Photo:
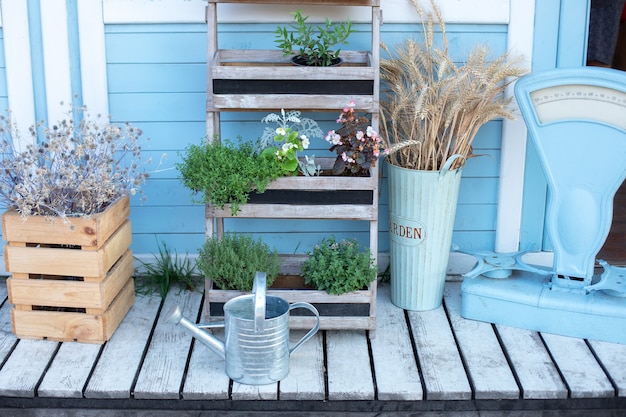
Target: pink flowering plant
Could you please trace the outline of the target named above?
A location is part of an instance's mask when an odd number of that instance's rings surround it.
[[[388,150],[384,148],[382,141],[379,135],[369,124],[369,120],[367,117],[358,115],[354,108],[355,104],[352,100],[343,110],[336,122],[343,125],[339,129],[329,131],[325,138],[327,142],[331,143],[330,151],[337,152],[337,157],[333,167],[333,175],[341,175],[347,173],[353,176],[368,176],[370,168],[375,166],[376,162],[381,154],[388,154]]]

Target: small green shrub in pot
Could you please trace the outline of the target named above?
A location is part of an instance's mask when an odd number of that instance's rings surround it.
[[[238,146],[230,143],[222,143],[215,141],[198,145],[193,144],[188,146],[182,156],[182,162],[175,165],[181,175],[184,185],[194,192],[203,196],[200,202],[213,204],[223,210],[225,204],[231,204],[231,214],[236,215],[240,205],[245,204],[251,192],[263,193],[270,182],[283,175],[283,169],[278,160],[272,155],[264,155],[256,151],[253,145],[247,142],[241,142]]]
[[[206,277],[211,279],[219,288],[248,292],[252,290],[255,273],[258,271],[266,273],[267,287],[271,286],[280,271],[280,261],[277,250],[271,248],[260,239],[256,240],[247,235],[233,233],[224,235],[221,239],[209,238],[199,250],[197,262],[197,267]]]
[[[316,245],[313,251],[303,265],[302,271],[306,284],[314,285],[319,290],[323,290],[331,294],[341,294],[360,290],[366,287],[376,278],[377,268],[369,250],[363,250],[355,239],[345,239],[338,241],[332,236],[323,240],[320,244]]]
[[[307,23],[308,16],[302,16],[301,11],[292,12],[295,21],[289,27],[294,31],[290,31],[287,27],[277,27],[275,34],[275,42],[285,55],[297,54],[292,60],[294,64],[310,66],[330,66],[340,64],[340,49],[332,49],[335,45],[347,43],[347,38],[353,31],[350,19],[338,24],[334,24],[327,18],[324,25],[315,27]]]

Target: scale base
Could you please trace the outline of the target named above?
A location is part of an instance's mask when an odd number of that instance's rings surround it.
[[[464,279],[462,286],[462,303],[461,314],[464,318],[561,335],[617,343],[626,344],[626,298],[614,296],[602,291],[592,291],[587,294],[580,291],[564,291],[560,289],[551,290],[550,277],[526,271],[513,271],[511,278],[497,279],[480,276]]]

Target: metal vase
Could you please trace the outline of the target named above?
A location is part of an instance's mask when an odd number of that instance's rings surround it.
[[[461,175],[461,168],[449,171],[450,159],[441,171],[425,171],[408,169],[388,164],[389,172],[389,223],[390,244],[391,298],[394,305],[407,310],[422,311],[438,308],[442,302],[444,285],[449,257]]]

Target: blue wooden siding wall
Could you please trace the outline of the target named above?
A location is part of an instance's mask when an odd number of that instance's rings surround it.
[[[167,155],[144,188],[146,201],[133,200],[132,217],[134,235],[133,248],[135,253],[157,252],[157,244],[164,241],[179,253],[194,253],[204,240],[204,207],[191,202],[190,193],[181,184],[174,166],[180,159],[179,153],[190,143],[199,143],[205,139],[206,26],[199,24],[132,24],[128,25],[107,25],[106,30],[106,49],[110,112],[117,121],[129,121],[142,128],[149,139],[144,149],[155,160],[150,169],[157,169],[156,161]],[[476,143],[476,153],[486,155],[469,161],[464,172],[455,227],[454,243],[466,250],[488,249],[494,246],[496,206],[498,186],[501,122],[495,121],[482,128]],[[367,244],[367,226],[366,222],[330,221],[233,219],[226,222],[227,230],[253,233],[283,253],[307,252],[324,237],[334,233],[338,237],[357,237],[363,244]],[[502,54],[506,49],[506,25],[451,25],[447,28],[452,53],[459,62],[475,44],[487,41],[494,55]],[[273,49],[273,24],[222,24],[220,28],[220,48],[250,49]],[[222,138],[233,140],[240,136],[245,140],[252,140],[260,136],[264,126],[259,122],[265,113],[227,113],[222,116]],[[419,32],[419,25],[387,24],[382,27],[382,40],[391,45]],[[379,251],[388,251],[386,180],[381,182]],[[351,36],[350,49],[369,49],[369,26],[356,24],[357,33]],[[306,114],[319,122],[325,131],[334,127],[338,113]],[[326,141],[319,139],[314,141],[309,152],[318,156],[328,155]]]
[[[4,113],[4,110],[8,108],[8,97],[6,81],[6,66],[4,48],[4,39],[3,30],[0,26],[0,108]]]

